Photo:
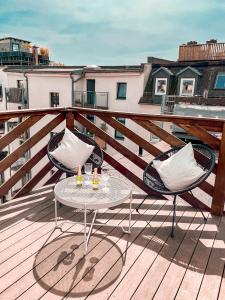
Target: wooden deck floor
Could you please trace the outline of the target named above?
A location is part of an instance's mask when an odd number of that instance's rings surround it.
[[[113,299],[125,300],[130,299],[136,300],[149,299],[205,299],[225,299],[225,218],[209,216],[206,225],[199,212],[180,202],[177,212],[177,226],[174,239],[170,238],[171,213],[171,201],[148,199],[140,211],[140,215],[133,211],[132,235],[123,234],[120,227],[114,227],[121,224],[125,225],[129,207],[128,202],[112,210],[101,210],[98,219],[101,223],[106,222],[111,226],[105,227],[101,226],[95,227],[90,242],[87,256],[83,258],[83,239],[82,226],[74,223],[63,223],[62,228],[71,232],[63,233],[58,229],[54,231],[54,204],[51,189],[45,188],[36,193],[0,207],[0,300],[13,299],[94,299],[98,300]],[[82,219],[82,214],[64,206],[59,209],[59,214],[62,222]],[[137,194],[134,198],[134,204],[139,203],[143,195]]]

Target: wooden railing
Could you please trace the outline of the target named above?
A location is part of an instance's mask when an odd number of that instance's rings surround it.
[[[22,156],[35,146],[36,153],[28,159],[26,163],[22,166],[3,183],[0,185],[0,196],[5,195],[25,174],[33,169],[44,157],[46,160],[42,167],[33,175],[31,179],[14,194],[13,198],[29,193],[50,171],[52,167],[51,163],[46,159],[47,151],[47,141],[43,145],[43,140],[52,130],[59,130],[56,126],[62,125],[62,127],[74,128],[74,121],[81,125],[85,128],[125,157],[143,171],[147,165],[147,162],[132,151],[122,143],[117,141],[105,131],[98,127],[86,118],[87,113],[95,116],[112,128],[118,131],[131,141],[142,148],[154,157],[162,152],[156,144],[152,144],[144,137],[138,134],[139,129],[134,132],[131,127],[127,127],[116,120],[117,117],[129,119],[137,127],[153,134],[166,143],[169,147],[184,144],[184,142],[180,140],[156,124],[158,122],[164,122],[173,123],[181,127],[188,133],[195,136],[218,152],[218,162],[215,167],[214,171],[215,177],[215,183],[213,184],[206,180],[199,188],[212,198],[212,202],[211,207],[205,204],[196,196],[186,193],[181,196],[182,198],[193,206],[198,206],[215,214],[220,215],[224,212],[225,190],[225,120],[189,117],[170,115],[156,115],[116,112],[101,110],[82,108],[55,108],[53,109],[29,110],[9,111],[0,113],[0,122],[5,122],[13,118],[19,118],[22,122],[0,138],[0,150],[3,150],[14,141],[23,133],[31,128],[36,127],[35,133],[28,138],[24,143],[0,161],[0,174],[4,172]],[[123,165],[111,155],[103,150],[105,161],[144,191],[157,197],[162,196],[155,193],[145,186],[140,176],[129,168]],[[48,184],[53,183],[62,175],[60,171],[56,171],[42,184]],[[209,132],[219,132],[223,135],[221,139],[214,136]]]
[[[179,48],[179,61],[191,61],[212,60],[221,60],[225,59],[225,43],[209,43],[207,44],[201,44],[185,45],[181,45]]]

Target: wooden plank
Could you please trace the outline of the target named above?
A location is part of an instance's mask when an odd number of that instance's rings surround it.
[[[114,244],[101,258],[98,253],[98,249],[96,246],[96,255],[92,252],[90,253],[92,256],[97,256],[99,261],[91,268],[87,269],[87,272],[83,274],[82,278],[75,281],[71,290],[66,296],[67,299],[73,299],[76,294],[78,299],[82,299],[83,296],[79,297],[80,291],[85,290],[89,293],[91,293],[90,288],[97,294],[98,299],[103,299],[102,293],[107,300],[106,289],[108,293],[108,287],[112,285],[110,283],[114,284],[113,279],[116,273],[110,272],[113,266],[116,270],[115,264],[120,270],[119,265],[121,264],[121,260],[123,260],[124,264],[120,272],[124,272],[124,268],[127,269],[128,262],[133,262],[136,256],[140,255],[144,247],[150,242],[149,239],[143,239],[144,234],[149,234],[149,229],[148,225],[145,220],[146,218],[149,223],[154,219],[155,223],[159,217],[159,213],[161,212],[161,208],[165,202],[159,205],[157,209],[154,210],[154,214],[149,214],[150,210],[155,208],[153,204],[153,208],[149,202],[148,203],[149,209],[142,212],[140,211],[141,215],[137,216],[132,224],[132,231],[130,235],[121,236],[121,238],[117,240],[113,237]],[[91,286],[89,281],[87,280],[90,276],[93,271],[93,267],[95,271],[95,275],[91,281]],[[163,222],[167,217],[169,210],[160,219],[159,224]],[[115,256],[115,251],[118,246],[122,254]],[[151,228],[152,238],[158,227],[153,227],[155,228]],[[111,275],[107,275],[109,271]],[[105,289],[101,287],[105,285]],[[47,300],[47,296],[42,300],[46,299]],[[106,280],[102,279],[105,277]],[[93,298],[97,297],[95,295]],[[121,273],[117,275],[121,275]]]
[[[53,252],[52,255],[48,256],[46,260],[40,263],[38,267],[42,274],[41,278],[41,282],[38,281],[32,268],[28,273],[19,280],[15,282],[13,286],[11,286],[0,295],[3,297],[10,298],[14,299],[18,297],[20,300],[24,299],[28,299],[32,298],[34,300],[39,298],[46,293],[46,286],[40,285],[40,283],[44,281],[48,281],[50,278],[51,286],[48,285],[49,289],[52,286],[57,285],[60,279],[65,285],[64,292],[67,286],[71,286],[70,275],[74,276],[74,270],[84,263],[85,261],[87,264],[89,260],[86,260],[88,254],[84,258],[83,253],[83,234],[79,234],[81,235],[76,235],[76,245],[79,247],[70,247],[74,245],[74,235],[70,237],[70,242],[64,248],[68,255],[75,254],[74,258],[69,265],[61,263],[61,260],[66,259],[67,254],[63,258],[59,259],[59,256],[62,251],[62,247],[58,249],[58,251]],[[125,217],[126,218],[129,211],[129,206],[126,206],[123,210],[123,216],[122,220],[118,217],[117,213],[121,212],[121,208],[117,207],[114,211],[112,217],[108,219],[107,212],[101,221],[106,222],[109,226],[105,227],[97,226],[97,229],[93,230],[93,235],[99,231],[103,231],[99,238],[91,237],[88,248],[88,253],[92,251],[95,247],[103,241],[109,233],[119,231],[122,236],[121,228],[113,228],[119,225]],[[55,276],[55,274],[60,274],[60,277]],[[57,298],[57,295],[54,295],[55,299]]]
[[[46,155],[47,151],[47,145],[40,150],[30,159],[15,173],[6,181],[0,186],[0,196],[2,196],[6,194],[10,189],[12,187],[29,171],[31,170],[33,166],[34,166]]]
[[[211,300],[217,300],[218,298],[218,294],[220,289],[221,279],[223,275],[224,267],[224,247],[225,225],[225,218],[221,218],[221,222],[214,242],[210,256],[205,272],[203,279],[198,296],[198,299]],[[225,293],[223,296],[225,297]]]
[[[178,124],[176,125],[182,128],[187,132],[192,135],[198,138],[206,144],[210,145],[213,149],[218,150],[220,146],[220,140],[211,134],[203,128],[202,128],[198,125],[185,125],[176,123]]]
[[[43,116],[36,115],[29,117],[17,125],[17,126],[7,133],[0,138],[0,150],[1,150],[7,146],[17,138],[29,128],[38,122]]]
[[[135,120],[136,123],[142,127],[158,137],[170,145],[173,146],[185,145],[186,143],[181,140],[173,135],[169,133],[156,124],[152,123],[154,122],[149,121]]]
[[[178,292],[176,296],[176,300],[185,300],[196,299],[198,295],[199,289],[200,289],[202,280],[208,261],[217,231],[218,226],[220,221],[220,217],[212,216],[205,225],[202,233],[188,267],[186,271]]]
[[[43,116],[49,114],[58,114],[62,113],[62,114],[69,110],[69,108],[62,107],[59,107],[55,108],[46,108],[42,109],[38,108],[34,109],[29,109],[13,110],[1,111],[0,116],[0,121],[4,121],[12,118],[16,118],[30,116],[34,115],[34,116],[38,115],[42,115]]]
[[[197,117],[183,116],[175,115],[145,114],[130,113],[126,112],[110,111],[101,110],[84,108],[76,108],[72,111],[82,114],[90,114],[95,115],[99,117],[103,116],[108,117],[117,117],[128,118],[133,120],[154,121],[168,122],[184,124],[190,125],[197,124],[202,127],[206,128],[206,130],[218,132],[222,132],[223,125],[225,121],[221,119],[210,118],[200,117],[202,118]]]
[[[134,153],[120,143],[118,142],[102,130],[97,127],[91,122],[84,117],[79,114],[77,114],[76,113],[75,118],[78,122],[84,126],[90,131],[97,135],[100,138],[106,142],[112,147],[131,161],[139,167],[144,170],[147,165],[147,164],[144,160],[139,157]]]
[[[123,124],[112,118],[105,117],[101,116],[100,118],[115,129],[120,132],[132,141],[154,156],[157,156],[162,153],[158,148],[151,144],[146,140],[141,137],[125,126]]]
[[[165,271],[169,265],[170,261],[176,253],[196,213],[197,212],[189,211],[185,212],[179,212],[177,216],[180,216],[179,224],[176,229],[175,237],[173,240],[170,236],[171,224],[169,221],[164,228],[164,238],[154,239],[149,245],[149,247],[144,250],[141,256],[135,263],[123,279],[121,283],[113,291],[108,299],[118,298],[121,297],[121,299],[129,299],[132,297],[140,283],[145,279],[145,282],[148,281],[148,285],[150,288],[148,290],[147,297],[141,297],[137,296],[133,299],[153,299],[154,293],[161,281]],[[186,222],[188,218],[189,222]],[[152,279],[149,281],[150,277]]]
[[[39,131],[27,140],[19,147],[0,162],[0,173],[7,169],[26,152],[32,147],[36,144],[57,126],[65,119],[64,115],[61,114],[56,117],[51,121],[47,124]]]
[[[153,205],[148,212],[143,214],[140,220],[136,225],[130,236],[124,237],[118,243],[119,248],[121,249],[122,253],[120,257],[114,257],[109,251],[96,267],[100,271],[96,275],[90,288],[89,294],[87,296],[87,300],[92,300],[96,299],[96,294],[98,300],[103,300],[108,299],[109,295],[111,295],[116,286],[119,285],[121,280],[126,277],[126,275],[137,259],[140,259],[145,249],[150,247],[151,242],[160,238],[162,233],[162,228],[168,219],[170,212],[170,206],[167,202],[164,204],[161,203],[157,206]],[[119,267],[121,261],[121,257],[122,256],[125,255],[124,263],[120,273],[118,274],[118,278],[116,281],[112,282],[111,278],[115,275],[113,274],[118,273]],[[108,271],[101,267],[103,263],[108,264]],[[111,284],[103,288],[104,284],[111,281]],[[120,299],[130,299],[127,294],[124,298],[117,298]],[[141,230],[139,234],[139,226]],[[129,290],[128,286],[125,290]],[[136,237],[136,230],[138,234]],[[159,203],[157,200],[157,204]],[[82,284],[83,282],[79,283]]]
[[[225,126],[224,124],[223,131],[220,147],[218,161],[218,165],[217,169],[213,196],[211,210],[213,214],[218,215],[222,215],[224,210],[225,194],[225,174],[224,170],[225,162]]]
[[[74,130],[74,114],[72,112],[68,112],[67,114],[66,112],[66,126],[69,130],[73,131],[71,130]]]
[[[176,294],[179,289],[179,287],[191,258],[197,244],[199,238],[204,227],[204,221],[200,213],[197,213],[193,221],[188,229],[188,231],[174,257],[171,261],[169,267],[165,273],[163,279],[158,287],[158,289],[154,295],[154,299],[162,299],[166,296],[167,300],[176,298]],[[149,287],[147,285],[147,279],[145,279],[145,283],[141,284],[140,288],[137,289],[134,299],[138,299],[142,295],[147,295]],[[159,276],[159,274],[156,275]]]
[[[49,161],[43,168],[20,189],[13,197],[13,199],[21,196],[31,191],[43,178],[52,168],[53,167],[51,162]]]

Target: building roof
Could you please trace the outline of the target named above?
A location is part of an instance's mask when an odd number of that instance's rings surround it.
[[[158,73],[158,72],[162,70],[166,72],[167,74],[171,76],[174,75],[173,72],[171,72],[168,68],[164,67],[160,67],[160,68],[153,72],[152,75],[154,75]]]
[[[24,42],[28,43],[32,43],[29,41],[18,38],[7,36],[9,37],[6,37],[0,38],[0,42],[2,40],[13,39]]]
[[[181,70],[177,73],[177,76],[183,73],[187,70],[190,70],[200,76],[203,74],[197,70],[197,69],[190,66],[187,67]]]
[[[8,66],[3,70],[6,72],[22,73],[27,72],[25,73],[44,74],[54,74],[52,73],[59,74],[72,74],[70,73],[78,74],[82,72],[83,73],[118,73],[139,72],[143,72],[144,68],[143,69],[143,65],[129,65],[127,66],[123,65],[121,66],[100,66],[97,68],[88,68],[84,66],[31,66],[33,67],[27,66]]]

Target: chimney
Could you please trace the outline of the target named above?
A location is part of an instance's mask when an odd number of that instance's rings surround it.
[[[206,44],[216,44],[217,42],[217,40],[215,39],[211,39],[207,41],[206,40]]]
[[[197,41],[191,41],[187,42],[187,45],[197,45],[198,44]]]
[[[38,65],[38,47],[34,45],[32,48],[33,58],[33,63],[34,65]]]

